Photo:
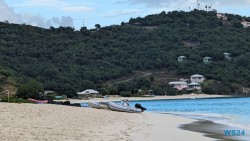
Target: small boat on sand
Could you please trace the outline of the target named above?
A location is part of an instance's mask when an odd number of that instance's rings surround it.
[[[108,102],[101,102],[99,103],[101,108],[102,109],[110,109],[108,106]]]
[[[108,104],[107,102],[88,102],[88,106],[92,108],[103,109],[109,109]]]
[[[44,104],[48,103],[48,100],[38,100],[30,98],[26,99],[33,102],[34,102],[38,104]]]
[[[109,108],[114,111],[126,112],[133,113],[140,113],[143,112],[139,109],[138,109],[128,106],[117,104],[113,102],[109,102],[108,105]]]
[[[97,102],[89,102],[87,103],[89,107],[94,108],[101,109],[100,104]]]

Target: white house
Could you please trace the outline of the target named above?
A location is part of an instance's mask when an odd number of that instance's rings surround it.
[[[228,60],[231,60],[230,54],[231,55],[230,53],[222,53],[224,54],[224,58]]]
[[[45,90],[44,93],[44,95],[49,95],[47,94],[55,93],[56,95],[56,92],[51,90]]]
[[[178,62],[180,62],[187,61],[187,57],[185,56],[179,56],[178,58]]]
[[[220,19],[225,20],[227,20],[227,15],[226,17],[225,13],[217,13],[217,17]]]
[[[207,64],[212,62],[212,58],[210,57],[204,57],[203,60],[204,63]]]
[[[188,89],[191,90],[201,90],[201,87],[199,83],[193,82],[189,84],[188,85]]]
[[[87,89],[87,90],[80,92],[77,93],[79,98],[83,98],[92,97],[96,97],[99,93],[99,92],[92,89]]]
[[[204,83],[202,82],[206,79],[205,78],[203,75],[195,74],[196,75],[192,75],[190,78],[191,83],[192,82],[199,83]]]
[[[179,89],[177,90],[182,90],[188,88],[187,83],[185,82],[179,81],[175,81],[173,82],[169,82],[168,84],[174,88]]]
[[[242,24],[244,28],[250,27],[250,22],[246,21],[242,21],[241,24]]]

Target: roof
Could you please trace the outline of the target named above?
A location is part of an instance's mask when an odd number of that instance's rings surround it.
[[[177,58],[188,58],[185,56],[180,56]]]
[[[223,54],[229,54],[229,55],[231,54],[226,52]]]
[[[92,89],[87,89],[87,90],[80,92],[76,93],[80,95],[93,94],[99,94],[99,92]]]
[[[242,21],[241,23],[250,23],[250,22],[246,21]]]
[[[57,93],[55,91],[49,90],[45,90],[44,93],[46,95],[50,93]]]
[[[186,82],[180,81],[177,81],[173,82],[169,82],[168,84],[172,85],[173,84],[188,84]]]
[[[206,58],[212,58],[210,57],[203,57]]]
[[[195,74],[190,77],[204,77],[204,76],[199,74]]]
[[[195,82],[193,82],[187,85],[191,86],[200,86],[200,84]]]

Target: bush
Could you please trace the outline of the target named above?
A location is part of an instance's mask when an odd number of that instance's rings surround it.
[[[178,90],[169,86],[167,86],[164,88],[167,95],[178,95]]]
[[[131,97],[132,95],[133,94],[129,91],[123,91],[119,93],[121,94],[120,95],[123,97]]]
[[[31,102],[25,99],[19,98],[15,98],[11,97],[9,100],[10,103],[31,103]],[[3,102],[8,102],[8,97],[6,96],[2,97],[0,97],[2,103]]]
[[[17,97],[22,98],[28,99],[27,98],[41,99],[40,94],[39,96],[39,92],[43,92],[44,91],[43,86],[42,84],[34,80],[29,80],[29,81],[19,87],[17,91]]]
[[[231,86],[227,85],[224,83],[216,81],[212,82],[214,83],[210,83],[204,86],[203,88],[203,92],[207,94],[221,94],[226,95],[231,94],[230,87]]]

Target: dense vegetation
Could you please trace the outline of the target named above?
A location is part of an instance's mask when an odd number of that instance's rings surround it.
[[[155,85],[152,77],[136,79],[130,82],[122,83],[114,85],[108,85],[106,81],[133,74],[135,70],[156,70],[163,69],[182,77],[187,77],[195,73],[203,74],[209,80],[204,86],[204,92],[225,94],[236,93],[240,93],[241,87],[250,87],[250,28],[243,28],[241,21],[249,18],[231,14],[226,14],[228,20],[224,21],[216,17],[216,11],[209,12],[195,10],[190,12],[176,11],[147,16],[143,18],[139,17],[130,19],[128,23],[121,22],[121,25],[104,27],[98,24],[95,29],[88,30],[85,26],[78,31],[70,27],[64,27],[45,29],[24,25],[11,24],[6,22],[0,22],[0,68],[0,72],[6,75],[10,75],[20,84],[30,83],[31,78],[43,84],[43,88],[73,96],[77,93],[75,92],[89,88],[97,89],[104,94],[113,94],[118,93],[122,95],[127,95],[136,94],[139,89],[153,89],[160,94],[164,94],[168,91],[172,93],[177,93],[166,86],[166,84]],[[187,56],[189,61],[182,63],[177,62],[177,57],[182,55]],[[213,62],[209,64],[203,64],[202,59],[207,56],[212,57]],[[232,60],[226,60],[222,54],[226,52],[231,53]]]

